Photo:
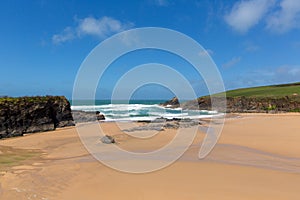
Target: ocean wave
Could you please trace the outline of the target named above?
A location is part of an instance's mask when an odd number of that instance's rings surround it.
[[[181,108],[168,108],[155,104],[150,105],[146,104],[105,104],[103,105],[72,105],[71,108],[73,110],[77,110],[89,112],[99,111],[106,116],[106,121],[122,121],[120,120],[128,121],[149,120],[153,120],[157,118],[162,117],[169,119],[176,118],[193,118],[191,119],[201,118],[209,116],[213,116],[219,114],[219,113],[215,111],[200,110],[184,110]]]
[[[112,111],[114,110],[121,111],[134,110],[138,110],[148,108],[159,108],[164,109],[163,107],[158,105],[158,104],[149,105],[143,104],[107,104],[105,105],[72,105],[71,108],[73,110],[91,111],[98,110]]]

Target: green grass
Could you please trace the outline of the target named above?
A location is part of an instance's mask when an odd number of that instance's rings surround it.
[[[20,103],[25,101],[28,102],[33,102],[37,103],[46,102],[49,100],[58,100],[62,99],[64,100],[66,99],[62,96],[32,96],[16,97],[12,97],[2,96],[4,97],[0,97],[0,103]]]
[[[300,112],[300,108],[298,108],[290,110],[290,112]]]
[[[14,166],[18,165],[23,162],[39,155],[40,153],[36,151],[31,150],[15,149],[8,147],[0,146],[0,153],[1,151],[0,158],[0,170],[5,168]]]
[[[243,97],[241,96],[248,97],[258,97],[256,98],[263,97],[269,97],[278,98],[287,96],[291,97],[292,95],[296,93],[300,98],[300,81],[299,83],[287,84],[280,85],[266,86],[257,87],[249,88],[245,88],[227,91],[226,94],[227,97]]]

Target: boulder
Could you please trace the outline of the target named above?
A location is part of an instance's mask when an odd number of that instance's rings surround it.
[[[101,142],[107,144],[115,143],[115,140],[112,136],[106,135],[105,136],[101,138]]]
[[[102,114],[98,111],[96,111],[96,116],[97,120],[105,120],[105,118],[104,114]]]

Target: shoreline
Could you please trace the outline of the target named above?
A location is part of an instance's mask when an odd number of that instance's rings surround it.
[[[97,120],[96,118],[90,121],[78,122],[73,126],[59,127],[54,130],[54,131],[67,129],[73,129],[77,125],[81,125],[93,123],[145,123],[151,123],[156,121],[161,119],[166,121],[157,121],[158,122],[171,122],[183,120],[191,120],[195,121],[199,120],[200,121],[207,122],[213,119],[218,119],[219,115],[213,116],[215,115],[211,115],[209,116],[205,116],[201,118],[194,118],[196,119],[190,118],[185,118],[179,119],[181,118],[175,118],[171,119],[160,117],[153,120],[115,120],[117,121],[109,120]],[[245,117],[266,116],[279,116],[277,117],[284,116],[300,116],[300,112],[282,112],[278,113],[225,113],[224,120],[233,119]],[[0,143],[2,139],[3,140],[6,140],[27,136],[49,132],[53,132],[53,130],[47,130],[49,131],[44,131],[32,133],[25,133],[24,135],[11,137],[4,138],[0,138]]]
[[[206,158],[199,160],[197,155],[205,134],[200,129],[192,144],[180,159],[171,165],[159,171],[138,175],[119,172],[105,166],[90,155],[85,148],[80,140],[75,127],[60,128],[54,131],[45,132],[0,140],[0,146],[10,147],[19,149],[15,155],[26,155],[27,150],[38,149],[41,153],[17,162],[12,166],[0,171],[0,199],[61,199],[68,200],[88,198],[92,199],[99,199],[99,193],[103,199],[138,199],[142,197],[147,200],[154,199],[162,200],[167,199],[179,200],[188,198],[194,200],[203,198],[210,199],[273,199],[277,200],[286,199],[297,199],[300,195],[297,184],[300,180],[300,135],[296,133],[299,128],[299,120],[300,114],[291,113],[285,114],[245,114],[235,113],[225,117],[225,124],[221,136],[213,150]],[[152,151],[165,145],[176,135],[176,129],[165,129],[149,139],[139,139],[123,133],[115,122],[101,122],[100,125],[104,132],[115,137],[118,147],[129,151],[138,152]],[[159,162],[158,160],[145,160],[146,163]],[[1,155],[9,155],[3,151]]]

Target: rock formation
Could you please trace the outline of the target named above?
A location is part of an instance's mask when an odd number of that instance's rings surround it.
[[[163,106],[170,107],[171,108],[175,108],[180,106],[179,101],[177,97],[173,97],[171,100],[164,102],[166,103],[160,104]]]
[[[73,110],[72,112],[73,118],[75,122],[76,123],[93,122],[100,121],[104,121],[105,119],[105,118],[104,114],[103,114],[98,111],[95,112],[93,111],[86,112],[86,111]]]
[[[237,112],[241,113],[245,112],[246,113],[252,112],[261,113],[270,112],[274,113],[279,112],[300,112],[300,96],[289,96],[277,98],[269,97],[247,97],[241,96],[243,97],[226,97],[227,105],[226,112],[231,113]],[[210,97],[201,97],[196,100],[184,102],[180,104],[173,104],[172,107],[182,107],[183,109],[200,110],[211,110],[211,101]],[[221,112],[225,112],[224,108],[217,108],[217,111]],[[168,101],[162,105],[169,105],[169,102],[171,102],[174,98],[170,101]],[[216,101],[221,100],[216,97],[215,98]]]
[[[31,133],[45,131],[55,130],[55,128],[61,127],[70,126],[74,125],[73,119],[71,111],[70,104],[66,98],[62,96],[38,96],[34,97],[21,97],[17,98],[5,97],[0,98],[0,138],[3,138],[16,136],[20,136],[26,133]]]
[[[105,120],[105,118],[104,114],[103,114],[98,111],[96,111],[96,116],[97,120]]]
[[[115,143],[115,140],[112,136],[106,135],[105,136],[101,138],[101,142],[107,144]]]

